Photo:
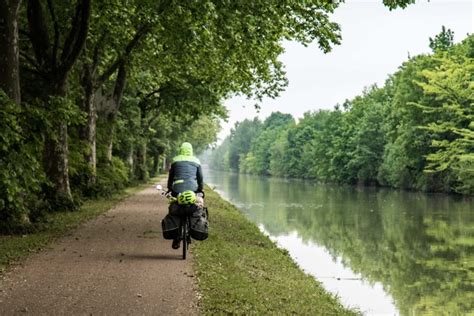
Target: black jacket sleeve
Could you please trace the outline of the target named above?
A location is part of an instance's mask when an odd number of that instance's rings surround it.
[[[200,165],[199,165],[197,169],[196,180],[197,178],[198,188],[198,192],[202,192],[203,190],[203,178],[202,169]]]
[[[169,171],[167,186],[168,191],[172,191],[172,186],[174,179],[174,167],[172,164],[171,167]]]

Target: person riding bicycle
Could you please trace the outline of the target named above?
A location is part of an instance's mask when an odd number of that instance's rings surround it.
[[[178,155],[173,158],[170,170],[169,171],[167,186],[168,192],[170,192],[172,196],[176,197],[181,193],[188,191],[192,191],[196,193],[203,193],[203,178],[202,171],[199,159],[193,155],[193,148],[191,144],[185,141],[180,147]],[[171,245],[175,249],[179,248],[180,241],[175,239]]]

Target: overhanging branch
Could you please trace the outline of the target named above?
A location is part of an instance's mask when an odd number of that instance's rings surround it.
[[[124,51],[112,64],[98,79],[98,83],[101,84],[108,80],[113,73],[119,68],[122,63],[126,62],[126,60],[130,55],[135,47],[139,44],[140,40],[145,36],[151,31],[151,25],[147,24],[140,27],[135,34],[135,35],[127,45]]]
[[[89,26],[90,15],[91,9],[91,0],[83,0],[77,4],[76,11],[76,15],[73,20],[73,24],[71,28],[71,31],[66,42],[70,43],[70,50],[66,44],[65,44],[62,56],[61,72],[64,76],[72,67],[77,59],[83,48],[86,40]]]
[[[52,67],[53,69],[57,67],[57,54],[59,45],[59,41],[60,37],[59,28],[55,13],[54,6],[52,2],[52,0],[47,0],[49,10],[53,24],[54,32],[54,41],[52,53],[51,60]]]

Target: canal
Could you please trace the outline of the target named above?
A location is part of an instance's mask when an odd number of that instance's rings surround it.
[[[376,188],[320,185],[309,181],[262,177],[221,172],[205,169],[205,182],[236,206],[265,233],[281,247],[287,249],[294,260],[302,269],[316,278],[329,291],[337,295],[345,306],[356,308],[366,315],[468,314],[474,311],[474,203],[472,199],[438,194],[427,194]]]

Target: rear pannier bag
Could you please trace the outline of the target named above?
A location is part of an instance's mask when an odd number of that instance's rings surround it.
[[[193,239],[198,240],[204,240],[208,238],[208,227],[207,208],[203,208],[205,209],[198,209],[190,218],[190,234]]]
[[[199,211],[199,208],[195,205],[194,204],[190,205],[180,205],[177,203],[171,203],[169,207],[169,214],[176,216],[192,216],[194,213]]]
[[[161,222],[163,235],[164,239],[174,239],[179,237],[180,219],[178,216],[175,216],[168,214],[163,219]]]

